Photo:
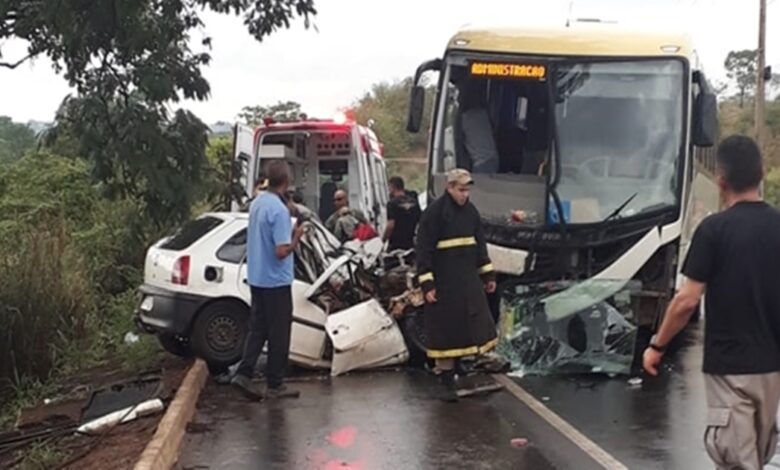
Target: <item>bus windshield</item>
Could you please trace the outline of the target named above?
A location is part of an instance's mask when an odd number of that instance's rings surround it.
[[[432,166],[434,195],[443,193],[443,173],[456,167],[472,170],[475,182],[471,198],[485,217],[509,221],[512,213],[519,210],[539,216],[530,222],[542,223],[548,216],[549,181],[554,181],[563,206],[565,219],[571,223],[595,223],[604,219],[629,200],[619,215],[629,216],[678,203],[678,168],[683,139],[683,115],[684,67],[681,61],[673,59],[596,62],[592,61],[549,61],[513,59],[509,62],[451,56],[445,71],[435,156]],[[560,169],[555,167],[554,150],[559,152]]]
[[[679,170],[683,135],[683,66],[679,60],[660,61],[561,64],[558,68],[555,112],[561,173],[557,189],[561,199],[581,211],[585,222],[605,219],[628,200],[620,215],[629,216],[678,203]]]

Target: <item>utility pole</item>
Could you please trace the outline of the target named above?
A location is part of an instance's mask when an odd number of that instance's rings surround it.
[[[570,0],[568,10],[567,18],[566,23],[566,27],[568,28],[570,27],[571,19],[572,12],[574,4],[574,0]]]
[[[755,100],[755,132],[759,148],[764,149],[765,139],[764,140],[765,114],[765,80],[766,58],[765,50],[766,26],[766,0],[759,0],[760,4],[759,31],[758,58],[756,95]]]

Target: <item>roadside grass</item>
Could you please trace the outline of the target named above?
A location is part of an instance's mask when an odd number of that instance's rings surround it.
[[[117,369],[129,375],[137,374],[156,367],[165,354],[155,337],[137,331],[132,319],[132,314],[136,299],[134,290],[130,290],[109,299],[101,310],[101,315],[91,315],[85,338],[67,342],[66,346],[55,351],[55,366],[47,378],[36,379],[25,376],[12,386],[9,397],[0,407],[0,430],[6,430],[13,427],[22,409],[39,405],[47,398],[54,399],[71,391],[62,387],[62,383],[72,383],[83,373],[93,368],[116,365]],[[40,442],[25,449],[22,460],[14,467],[23,470],[38,470],[52,468],[68,456],[55,442]],[[126,342],[125,337],[129,332],[138,336],[137,341]]]
[[[48,442],[43,442],[31,446],[20,463],[16,466],[21,470],[45,470],[53,468],[65,458],[66,454],[55,445]]]
[[[12,427],[21,409],[39,404],[46,398],[54,398],[60,393],[67,393],[69,390],[62,390],[61,384],[78,378],[79,374],[92,368],[114,364],[122,371],[130,375],[154,368],[165,354],[155,337],[138,332],[133,322],[132,315],[135,304],[135,291],[132,289],[109,299],[101,310],[101,315],[90,315],[85,337],[65,342],[63,347],[56,347],[54,351],[55,365],[49,375],[41,379],[23,376],[10,386],[10,392],[6,393],[7,398],[0,407],[0,430]],[[125,337],[129,332],[137,336],[137,341],[126,342]]]

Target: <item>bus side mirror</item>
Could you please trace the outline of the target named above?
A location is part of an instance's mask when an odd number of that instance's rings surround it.
[[[717,98],[715,94],[708,92],[698,94],[694,103],[694,110],[692,136],[693,144],[699,147],[713,147],[717,142],[717,138],[719,126]]]
[[[413,133],[419,132],[422,122],[425,104],[425,88],[416,84],[411,90],[407,126],[407,131]]]

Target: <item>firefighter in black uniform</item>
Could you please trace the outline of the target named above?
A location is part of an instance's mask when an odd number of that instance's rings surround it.
[[[479,213],[469,201],[469,191],[473,181],[469,172],[462,169],[454,169],[447,174],[447,192],[431,204],[423,213],[418,230],[416,251],[419,281],[424,292],[426,301],[424,320],[425,329],[428,339],[428,357],[435,360],[437,371],[444,386],[444,400],[449,401],[457,400],[454,370],[457,360],[462,357],[484,354],[497,345],[497,331],[487,302],[486,293],[495,293],[496,286],[494,269],[489,258]]]

